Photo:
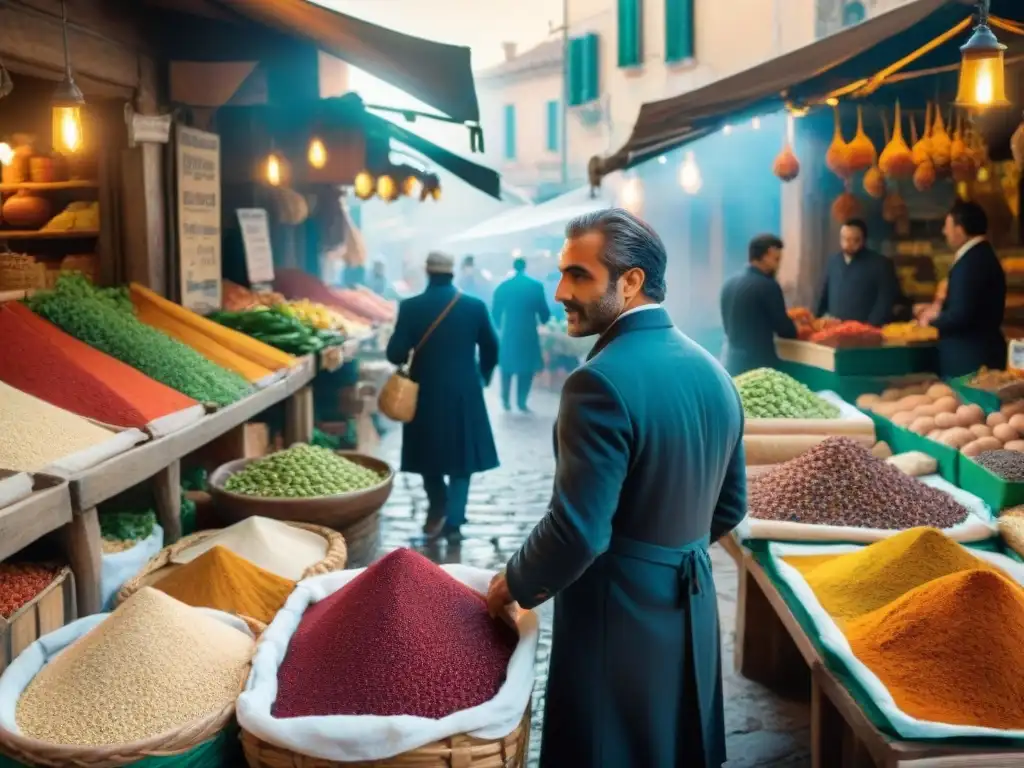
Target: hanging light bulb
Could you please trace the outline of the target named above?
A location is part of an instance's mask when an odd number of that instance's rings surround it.
[[[687,152],[684,161],[680,167],[679,178],[679,182],[684,192],[690,195],[696,195],[702,187],[702,177],[693,152]]]
[[[635,215],[639,215],[643,205],[643,189],[641,181],[635,177],[631,177],[624,183],[620,192],[620,203],[623,208]]]
[[[826,104],[831,107],[838,106],[839,102],[838,98],[832,97],[826,99]]]
[[[761,121],[759,117],[754,117],[752,120],[752,128],[755,130],[759,130],[761,127]]]
[[[722,130],[723,134],[727,136],[732,134],[732,126],[728,124],[726,124],[723,128]]]
[[[268,184],[275,187],[280,186],[283,174],[281,161],[276,153],[271,153],[268,157],[265,164],[265,177]]]
[[[989,11],[989,0],[978,0],[977,23],[968,42],[960,48],[962,58],[960,69],[958,90],[955,102],[958,106],[979,109],[1010,106],[1005,90],[1004,44],[1000,43],[988,25]]]
[[[51,100],[52,112],[52,140],[53,148],[63,154],[73,154],[82,148],[84,141],[82,122],[82,109],[85,104],[84,96],[73,78],[68,40],[66,3],[62,0],[61,4],[65,67],[64,78],[55,91]]]
[[[658,157],[658,163],[662,165],[666,164],[667,162],[667,157],[664,155],[662,155]]]
[[[13,162],[14,156],[14,152],[10,144],[3,142],[0,145],[0,165],[8,166]]]
[[[314,137],[311,141],[309,145],[307,156],[308,161],[311,167],[318,170],[324,168],[327,162],[327,152],[324,143],[318,138]]]
[[[365,170],[358,173],[355,177],[353,187],[354,192],[357,197],[362,200],[366,200],[372,197],[376,189],[376,181],[373,175],[368,171]]]
[[[414,174],[409,174],[403,179],[401,187],[402,196],[410,197],[414,197],[418,196],[420,183],[418,178]]]
[[[392,202],[398,198],[399,194],[398,186],[394,179],[390,175],[384,174],[378,178],[376,187],[378,196],[387,202]]]

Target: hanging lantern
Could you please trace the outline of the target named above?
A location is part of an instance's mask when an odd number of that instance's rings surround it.
[[[85,99],[80,88],[75,83],[75,79],[71,72],[71,52],[68,46],[68,10],[65,1],[61,0],[60,8],[62,29],[64,34],[64,78],[58,86],[50,103],[53,109],[53,148],[62,154],[72,154],[81,149],[84,142],[82,131],[82,109],[85,105]]]
[[[271,153],[268,157],[265,164],[265,177],[268,184],[275,187],[280,186],[283,179],[283,171],[282,162],[276,153]]]
[[[962,55],[956,104],[961,107],[979,109],[1010,106],[1005,90],[1004,44],[1000,43],[988,25],[989,9],[989,0],[978,0],[977,23],[969,40],[960,50]]]
[[[354,180],[353,189],[356,196],[362,200],[369,200],[373,195],[376,188],[376,180],[370,172],[364,170],[358,173]]]
[[[687,152],[683,163],[680,168],[679,177],[679,182],[684,192],[690,195],[696,195],[700,190],[703,184],[701,175],[693,152]]]
[[[308,149],[307,158],[311,167],[318,170],[324,168],[327,162],[327,152],[324,143],[318,138],[314,137],[311,141]]]
[[[376,189],[379,197],[387,202],[392,202],[398,198],[399,194],[399,189],[395,180],[390,175],[384,174],[377,179]]]

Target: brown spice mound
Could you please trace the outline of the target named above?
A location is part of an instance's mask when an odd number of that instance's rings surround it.
[[[1024,589],[990,569],[962,571],[928,582],[886,606],[849,623],[845,631],[853,653],[879,677],[903,712],[918,719],[952,724],[1007,729],[1024,729],[1024,678],[1015,672],[1024,666],[1024,650],[1019,639],[1024,636]]]
[[[970,513],[950,495],[926,485],[873,456],[855,441],[844,437],[831,437],[799,456],[752,480],[748,487],[748,505],[750,516],[759,519],[823,525],[898,530],[921,526],[948,529],[964,521]]]

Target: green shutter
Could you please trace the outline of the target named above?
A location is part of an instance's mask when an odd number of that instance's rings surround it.
[[[640,65],[643,61],[643,0],[617,0],[618,4],[618,67],[631,67]]]
[[[551,152],[555,152],[559,150],[560,106],[560,102],[556,100],[547,101],[547,150]]]
[[[505,106],[504,114],[505,122],[505,159],[513,161],[516,157],[516,107],[512,103]]]
[[[665,62],[680,62],[694,58],[694,0],[665,0],[665,26],[666,30],[665,49]]]
[[[568,106],[577,106],[583,103],[582,92],[584,61],[584,39],[577,37],[569,40],[569,52],[566,70]]]
[[[568,106],[579,106],[598,99],[600,94],[600,59],[599,38],[597,34],[590,33],[583,36],[571,39],[569,43],[569,57],[567,71],[568,89]]]

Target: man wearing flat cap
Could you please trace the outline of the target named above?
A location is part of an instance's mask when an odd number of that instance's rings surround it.
[[[396,365],[405,365],[412,354],[409,376],[420,385],[415,418],[403,427],[401,471],[422,474],[429,505],[424,532],[430,539],[446,535],[451,542],[460,540],[472,474],[498,467],[498,458],[482,390],[490,383],[498,358],[498,340],[487,309],[480,299],[464,294],[453,285],[455,262],[450,255],[433,251],[426,259],[427,287],[422,293],[401,302],[395,328],[386,350],[388,360]]]

